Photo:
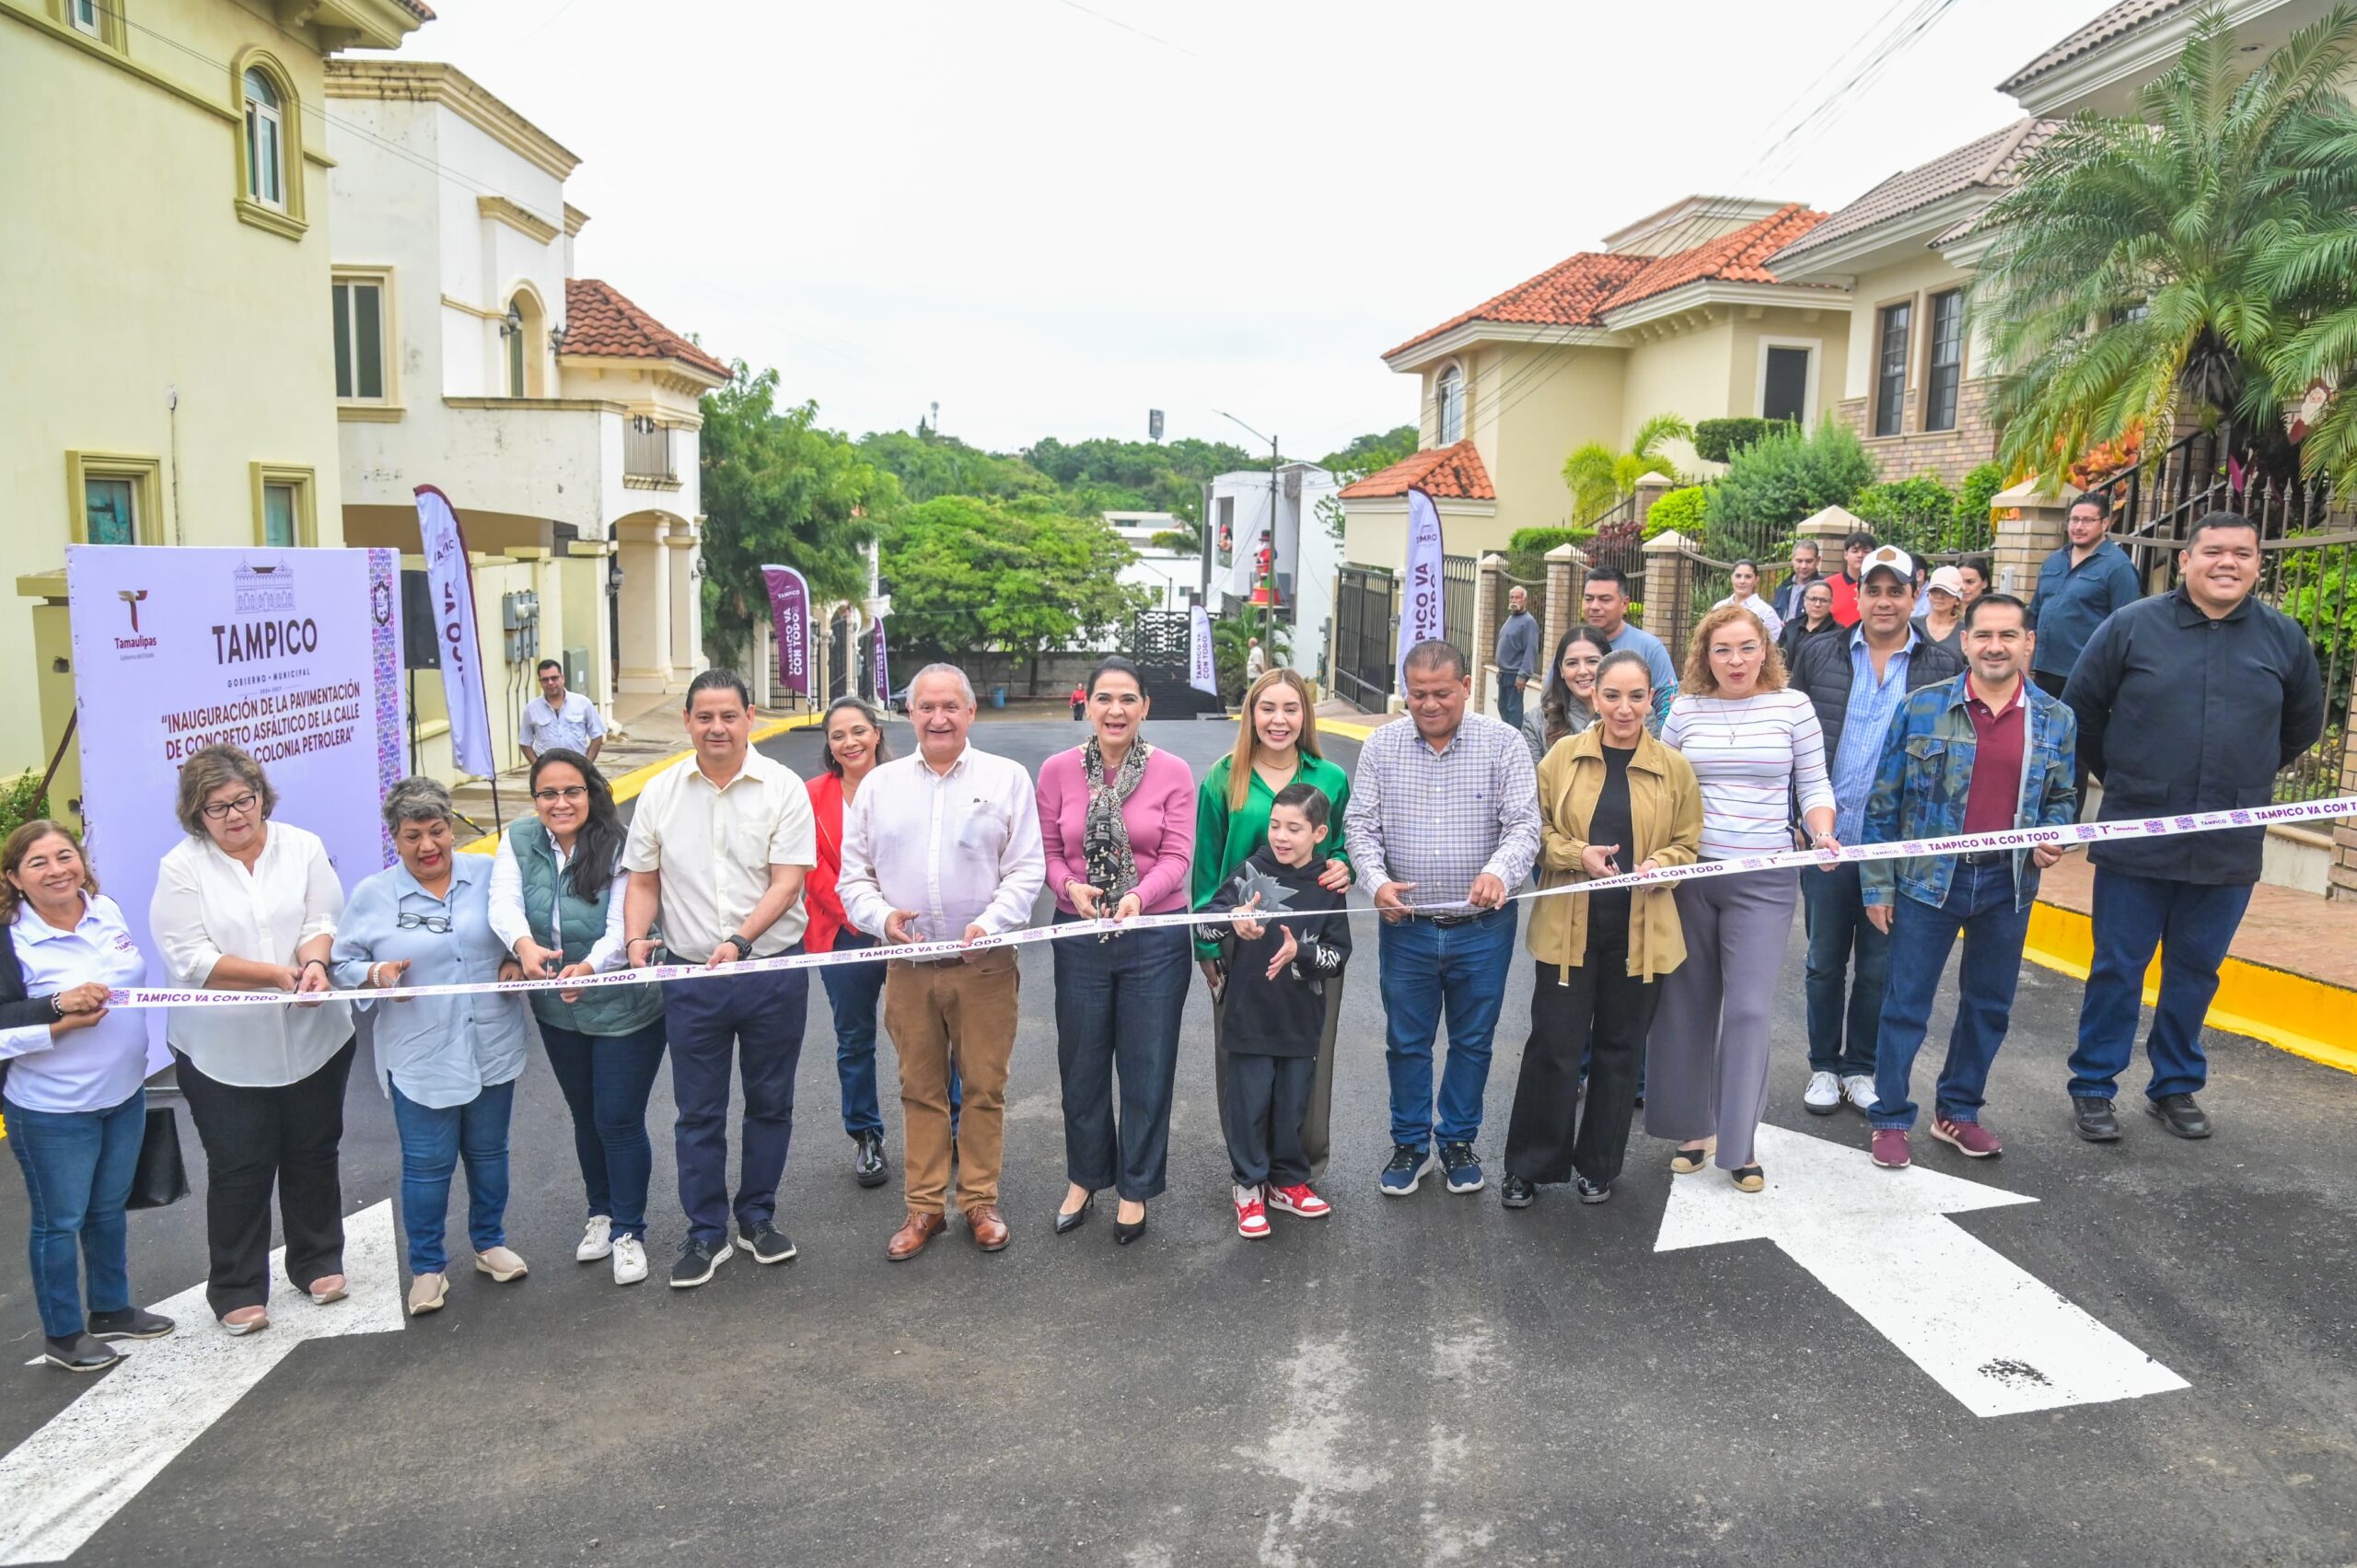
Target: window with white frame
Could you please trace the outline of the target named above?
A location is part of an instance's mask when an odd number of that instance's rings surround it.
[[[1436,415],[1436,445],[1453,445],[1464,437],[1464,388],[1462,373],[1458,366],[1451,365],[1443,369],[1435,378],[1434,398]]]
[[[381,402],[387,401],[385,281],[381,276],[337,276],[332,286],[336,397],[344,401]]]
[[[99,0],[68,0],[67,11],[70,23],[75,29],[94,38],[104,38],[103,11]]]
[[[267,73],[257,66],[247,69],[243,75],[243,106],[248,196],[265,205],[284,212],[286,206],[285,138],[281,93]]]
[[[1923,427],[1926,431],[1949,431],[1956,426],[1964,352],[1963,290],[1954,289],[1933,295],[1929,303],[1929,359],[1925,387]]]
[[[1912,315],[1912,301],[1903,301],[1884,307],[1878,314],[1873,432],[1875,436],[1893,436],[1901,434]]]

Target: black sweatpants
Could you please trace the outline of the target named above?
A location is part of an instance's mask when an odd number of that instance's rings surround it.
[[[1255,1186],[1267,1182],[1284,1187],[1306,1183],[1310,1178],[1310,1165],[1302,1144],[1302,1128],[1318,1061],[1315,1056],[1283,1057],[1230,1052],[1227,1057],[1223,1119],[1236,1185]]]

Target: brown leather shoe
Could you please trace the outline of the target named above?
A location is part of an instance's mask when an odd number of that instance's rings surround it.
[[[1010,1239],[1010,1230],[996,1204],[986,1203],[976,1206],[966,1213],[975,1243],[984,1252],[994,1252],[1006,1247]]]
[[[888,1260],[896,1261],[908,1260],[921,1251],[933,1237],[943,1233],[946,1228],[944,1215],[934,1213],[921,1213],[911,1211],[902,1227],[894,1233],[888,1244]]]

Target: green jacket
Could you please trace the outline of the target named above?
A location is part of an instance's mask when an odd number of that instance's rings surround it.
[[[592,902],[575,894],[570,875],[561,870],[547,829],[535,819],[517,822],[507,832],[519,868],[526,917],[536,943],[552,947],[552,912],[562,907],[563,965],[583,961],[606,927],[609,900],[620,895],[620,881],[609,884],[604,895]],[[633,1033],[659,1018],[664,1011],[659,987],[650,984],[594,987],[584,992],[577,1002],[566,1004],[555,991],[529,993],[531,1010],[540,1022],[590,1036],[611,1037]]]
[[[1250,776],[1245,805],[1231,814],[1228,804],[1232,757],[1221,759],[1209,769],[1199,787],[1191,886],[1191,908],[1200,912],[1248,857],[1267,846],[1267,828],[1274,794],[1255,771]],[[1328,798],[1332,809],[1322,855],[1350,864],[1343,842],[1343,818],[1349,797],[1348,774],[1334,761],[1301,754],[1293,781],[1310,784]],[[1218,940],[1201,934],[1216,928],[1199,927],[1195,948],[1198,958],[1217,958],[1221,951]]]

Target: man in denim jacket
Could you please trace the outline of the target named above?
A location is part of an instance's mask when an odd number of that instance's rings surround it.
[[[1932,1135],[1974,1158],[1998,1156],[2003,1145],[1980,1121],[1988,1073],[2007,1029],[2038,872],[2060,859],[2060,830],[2076,819],[2074,714],[2026,679],[2034,640],[2022,600],[1991,592],[1968,606],[1961,634],[1969,667],[1964,675],[1908,695],[1891,720],[1865,811],[1865,839],[1871,842],[1933,841],[1966,832],[2053,829],[2051,842],[1957,854],[1926,854],[1864,863],[1863,893],[1869,918],[1890,934],[1888,979],[1879,1027],[1875,1104],[1869,1113],[1874,1163],[1892,1169],[1907,1167],[1916,1107],[1910,1098],[1911,1066],[1924,1040],[1936,988],[1959,928],[1964,940],[1956,1021],[1937,1089]]]

